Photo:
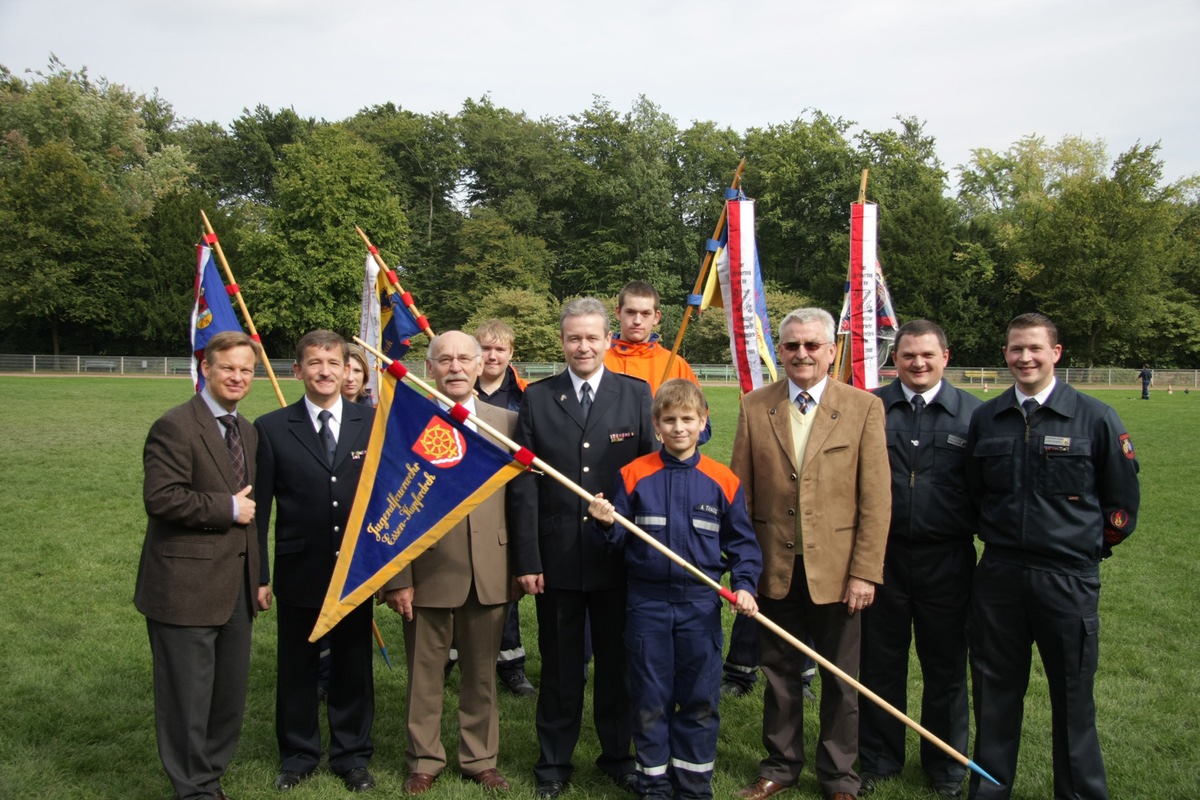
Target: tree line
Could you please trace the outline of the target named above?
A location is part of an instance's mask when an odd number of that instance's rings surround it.
[[[586,293],[611,299],[628,279],[649,280],[664,294],[664,335],[673,338],[734,170],[746,158],[742,189],[757,202],[757,239],[773,322],[796,304],[841,307],[849,249],[849,204],[857,199],[861,170],[869,168],[868,200],[879,204],[879,258],[901,321],[926,316],[946,328],[956,363],[997,364],[1003,327],[1014,314],[1037,309],[1057,319],[1071,365],[1200,367],[1200,179],[1165,182],[1158,144],[1137,144],[1112,158],[1101,141],[1068,136],[1055,144],[1031,134],[1001,152],[978,148],[959,172],[956,191],[921,120],[904,116],[878,132],[812,109],[793,120],[738,132],[706,120],[682,126],[645,96],[620,111],[599,97],[577,114],[536,119],[494,104],[487,96],[465,100],[457,113],[417,114],[387,101],[335,123],[259,106],[227,124],[179,119],[168,101],[51,61],[25,79],[0,66],[0,347],[9,352],[168,354],[186,352],[200,208],[208,212],[271,356],[285,357],[300,334],[314,327],[356,332],[365,250],[353,227],[362,226],[437,330],[472,327],[490,316],[507,319],[518,329],[518,360],[557,359],[557,311],[562,299]],[[689,328],[682,354],[698,364],[729,360],[724,322],[717,310]]]

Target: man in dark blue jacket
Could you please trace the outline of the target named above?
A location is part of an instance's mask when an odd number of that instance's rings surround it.
[[[943,379],[950,354],[944,330],[926,319],[907,322],[896,334],[894,359],[899,379],[874,392],[883,401],[892,479],[892,511],[882,585],[877,588],[874,605],[864,612],[860,679],[896,708],[906,709],[910,642],[914,636],[923,679],[921,724],[961,752],[968,746],[968,719],[966,623],[975,561],[973,509],[968,498],[965,473],[966,441],[971,414],[982,402]],[[876,704],[861,703],[859,749],[863,790],[870,793],[878,781],[897,775],[904,765],[906,727]],[[936,794],[943,797],[960,797],[965,767],[922,739],[920,754],[922,766]]]
[[[1016,384],[974,412],[968,435],[968,486],[979,507],[979,537],[987,544],[976,571],[969,625],[970,657],[976,725],[974,761],[1001,782],[997,787],[972,774],[969,798],[1010,798],[1015,778],[1024,698],[1029,678],[1032,645],[1036,643],[1048,682],[1052,713],[1054,796],[1094,800],[1109,798],[1095,721],[1094,679],[1098,661],[1099,562],[1135,529],[1140,497],[1137,460],[1128,434],[1113,408],[1056,380],[1055,367],[1062,353],[1054,323],[1039,313],[1018,315],[1008,326],[1004,356]]]

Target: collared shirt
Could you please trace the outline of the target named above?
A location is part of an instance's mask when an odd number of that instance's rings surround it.
[[[207,383],[205,387],[201,392],[201,396],[209,410],[213,413],[223,437],[227,439],[228,434],[226,426],[222,418],[229,414],[233,414],[236,418],[237,414],[236,406],[232,411],[226,409],[218,403],[214,397],[210,394]],[[231,495],[233,515],[235,522],[238,516],[239,507],[236,495]]]
[[[1036,395],[1032,396],[1032,399],[1036,400],[1040,406],[1044,406],[1057,383],[1057,377],[1053,375],[1049,385]],[[1023,403],[1031,397],[1021,392],[1015,384],[1014,389],[1018,406],[1023,408]]]
[[[931,404],[937,395],[942,386],[942,381],[940,381],[932,388],[919,394],[924,399],[927,406]],[[905,399],[911,404],[914,397],[918,394],[901,382],[901,386]]]
[[[332,414],[328,424],[336,442],[340,439],[340,424],[343,412],[343,398],[339,395],[334,405],[327,409],[323,409],[315,404],[305,395],[304,403],[315,431],[319,433],[321,428],[321,422],[319,418],[319,413],[324,410],[328,410]]]
[[[821,381],[809,389],[803,390],[789,378],[789,397],[793,405],[796,405],[797,397],[801,391],[807,391],[808,395],[812,398],[814,405],[819,405],[825,389],[828,383],[828,377],[824,377]]]
[[[477,415],[475,398],[472,396],[465,401],[460,403],[471,415]],[[474,422],[467,420],[464,424],[472,430],[477,431],[479,430]],[[450,412],[451,407],[438,400],[439,407],[444,411]]]
[[[595,373],[586,380],[577,375],[572,371],[568,369],[568,373],[570,376],[575,394],[577,400],[582,400],[582,387],[585,382],[591,386],[591,393],[593,400],[596,398],[600,381],[604,373],[605,369],[602,365]]]

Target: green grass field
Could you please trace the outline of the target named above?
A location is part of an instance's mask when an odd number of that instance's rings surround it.
[[[5,416],[0,464],[0,526],[6,540],[0,556],[0,798],[170,798],[171,790],[158,761],[153,732],[150,656],[143,618],[132,607],[133,582],[146,522],[141,497],[141,449],[148,427],[165,409],[188,398],[189,382],[179,379],[0,377]],[[1195,574],[1200,438],[1200,394],[1157,392],[1148,404],[1132,389],[1096,393],[1118,409],[1131,433],[1142,465],[1143,504],[1138,531],[1103,567],[1101,663],[1098,679],[1099,726],[1113,798],[1200,798],[1200,638],[1194,625],[1200,590]],[[243,737],[224,788],[238,800],[272,797],[277,758],[274,735],[274,618],[268,613],[256,624],[249,703]],[[374,761],[379,796],[398,796],[404,777],[403,646],[397,617],[385,608],[376,613],[397,670],[376,663],[377,708]],[[724,700],[715,794],[723,798],[753,778],[760,754],[761,691],[743,700]],[[1048,699],[1035,658],[1015,798],[1052,797]],[[532,798],[532,768],[537,753],[532,701],[501,694],[501,768],[514,782],[513,798]],[[588,717],[578,752],[571,797],[618,798],[618,793],[591,764],[599,750]],[[727,462],[736,418],[736,389],[709,389],[715,432],[707,454]],[[917,736],[910,736],[910,763],[899,780],[886,783],[874,798],[928,798],[915,759]],[[457,780],[453,762],[428,796],[433,800],[483,797],[482,790]],[[326,771],[291,793],[298,798],[344,798],[342,783]],[[521,604],[531,679],[539,682],[532,600]],[[253,418],[277,405],[269,385],[260,378],[243,411]],[[456,752],[456,716],[447,712],[443,731],[449,753]],[[794,797],[820,797],[809,766]],[[916,713],[920,682],[914,665],[909,713]],[[300,396],[299,383],[287,380],[283,388],[290,401]],[[457,672],[446,694],[448,712],[456,701]],[[805,721],[811,739],[815,733],[815,713]]]

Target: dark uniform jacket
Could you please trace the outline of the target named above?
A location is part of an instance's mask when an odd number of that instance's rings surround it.
[[[326,465],[321,442],[302,399],[296,403],[258,418],[255,423],[258,433],[257,525],[261,552],[266,553],[273,501],[275,506],[274,594],[283,602],[300,607],[321,608],[328,589],[363,466],[375,412],[371,407],[344,401],[333,468]],[[268,583],[271,575],[263,558],[261,583]]]
[[[968,436],[968,485],[980,508],[979,536],[987,545],[987,556],[1072,574],[1097,575],[1099,560],[1135,529],[1140,497],[1137,462],[1131,441],[1114,409],[1060,381],[1042,406],[1026,420],[1012,387],[980,407],[973,415]]]
[[[944,380],[936,395],[923,412],[918,446],[912,446],[913,407],[906,398],[900,380],[873,391],[884,403],[888,451],[892,474],[892,509],[889,542],[929,544],[972,539],[976,528],[973,508],[967,493],[966,475],[967,437],[972,412],[981,405],[982,401]]]
[[[621,468],[641,455],[658,449],[651,420],[651,395],[648,383],[605,369],[586,422],[568,371],[528,385],[520,412],[514,439],[591,494],[611,492]],[[605,552],[594,537],[586,501],[549,476],[526,474],[509,483],[514,575],[544,574],[546,587],[578,591],[597,591],[622,586],[626,578],[622,557]]]

